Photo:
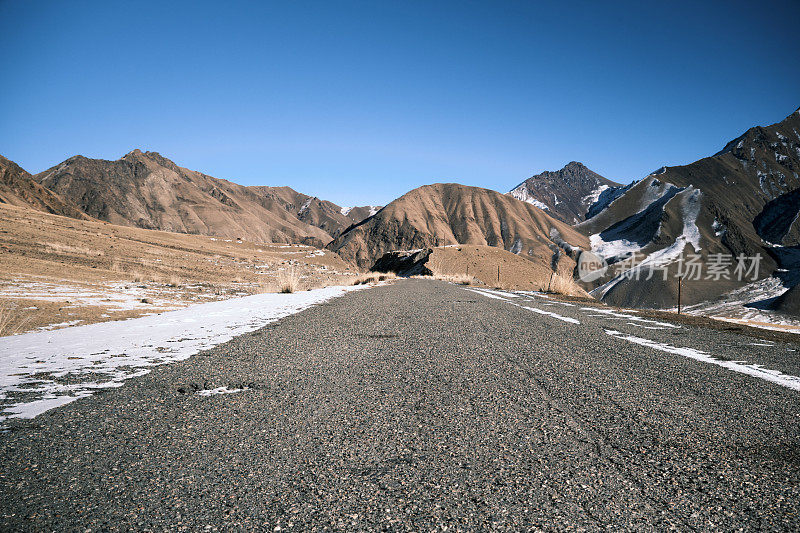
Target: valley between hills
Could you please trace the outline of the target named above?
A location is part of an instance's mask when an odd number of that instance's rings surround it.
[[[344,207],[284,186],[245,186],[181,167],[163,155],[136,149],[114,161],[75,156],[35,175],[0,155],[0,292],[4,334],[143,316],[197,303],[280,290],[289,277],[292,291],[362,282],[368,271],[390,272],[395,275],[440,277],[486,287],[549,292],[590,299],[617,307],[676,311],[684,255],[691,254],[701,270],[727,256],[729,272],[737,257],[758,258],[758,269],[741,280],[727,274],[683,280],[680,291],[683,312],[789,331],[800,330],[800,110],[776,124],[753,127],[724,145],[718,153],[684,166],[664,167],[639,180],[623,186],[574,161],[559,170],[532,176],[505,193],[453,183],[438,183],[416,188],[385,206]],[[580,280],[577,267],[584,252],[601,258],[609,268],[590,280]]]

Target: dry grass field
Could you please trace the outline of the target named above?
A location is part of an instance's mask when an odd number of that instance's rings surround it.
[[[78,220],[0,203],[0,336],[43,328],[53,328],[140,316],[178,308],[194,303],[287,289],[287,280],[292,290],[304,290],[330,285],[351,283],[357,274],[333,252],[302,245],[269,244],[130,228],[101,222]]]

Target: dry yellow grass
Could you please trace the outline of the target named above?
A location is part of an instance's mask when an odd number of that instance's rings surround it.
[[[300,281],[299,275],[294,268],[289,268],[278,273],[277,280],[278,292],[283,293],[294,293],[299,289]]]
[[[80,255],[92,257],[103,257],[105,254],[102,250],[92,249],[85,247],[77,247],[55,242],[40,242],[40,244],[53,252],[60,254]]]
[[[392,280],[397,278],[397,274],[393,273],[369,272],[370,273],[363,274],[357,277],[353,280],[352,285],[372,284],[384,281]]]
[[[476,282],[475,278],[466,274],[458,274],[454,275],[433,276],[437,279],[457,284],[464,285],[472,285]]]
[[[352,283],[354,285],[361,285],[365,284],[376,283],[378,278],[377,273],[368,273],[359,276],[354,279]]]
[[[74,290],[120,293],[139,288],[151,301],[167,301],[177,306],[246,295],[264,291],[268,285],[272,293],[278,290],[277,276],[282,269],[294,268],[300,281],[298,290],[350,283],[355,273],[334,253],[299,244],[265,243],[154,231],[113,225],[96,221],[73,219],[0,203],[0,283],[15,305],[9,324],[20,332],[54,324],[73,322],[84,324],[137,317],[155,312],[148,304],[123,310],[108,300],[98,299],[86,305],[65,298],[55,300],[38,287],[54,284],[68,292]],[[34,287],[28,297],[22,284],[30,284]],[[23,328],[15,326],[21,316],[27,320]]]
[[[580,286],[573,278],[562,274],[554,274],[548,288],[549,292],[571,296],[586,296],[586,292]]]
[[[417,275],[411,276],[411,279],[421,279],[443,281],[463,285],[484,285],[481,281],[471,276],[464,274],[445,275],[443,274],[436,274],[434,275]]]
[[[5,332],[9,329],[12,319],[12,310],[7,307],[0,307],[0,336],[4,336],[8,333]]]
[[[14,306],[7,302],[0,302],[0,337],[5,336],[14,335],[24,330],[26,326],[31,319],[31,315],[25,316]]]
[[[269,282],[263,282],[259,283],[253,293],[262,294],[266,294],[273,293],[277,292],[277,287],[275,283]]]

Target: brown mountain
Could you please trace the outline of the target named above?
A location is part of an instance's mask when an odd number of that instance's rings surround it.
[[[111,161],[76,156],[36,176],[37,181],[76,204],[83,211],[96,218],[121,225],[185,233],[212,235],[227,238],[242,238],[258,242],[307,242],[323,245],[352,224],[352,220],[341,214],[341,208],[332,203],[299,193],[288,187],[244,186],[180,167],[158,153],[135,150],[120,159]]]
[[[31,175],[16,164],[0,155],[0,202],[21,207],[26,207],[49,213],[83,219],[91,219],[80,210],[77,206],[39,184]]]
[[[546,211],[553,217],[571,224],[576,224],[584,220],[592,205],[596,203],[600,198],[612,195],[623,186],[592,171],[580,162],[572,161],[559,171],[548,171],[532,176],[507,193],[519,200],[530,203]]]
[[[622,261],[635,252],[670,264],[673,271],[677,270],[679,253],[697,252],[706,266],[710,254],[762,255],[759,277],[775,275],[792,284],[797,275],[783,271],[789,268],[788,262],[800,246],[800,176],[800,115],[797,111],[779,123],[764,127],[754,127],[732,141],[716,154],[687,165],[664,168],[624,188],[592,208],[589,219],[576,227],[590,237],[593,249],[612,263]],[[619,277],[608,280],[594,294],[613,304],[664,307],[675,306],[677,283],[671,275],[667,283],[657,278],[645,282]],[[744,284],[724,280],[712,281],[704,280],[686,285],[685,303],[694,303],[714,298]]]
[[[355,222],[360,222],[363,218],[355,221],[348,216],[343,214],[343,208],[331,202],[297,192],[289,187],[247,186],[248,190],[262,196],[267,197],[274,195],[284,202],[285,208],[296,216],[301,221],[312,226],[318,227],[330,235],[332,240]]]
[[[491,190],[454,184],[434,184],[415,189],[389,204],[372,217],[351,228],[328,245],[344,259],[364,268],[369,268],[385,253],[391,251],[461,244],[486,245],[505,249],[525,257],[551,257],[560,244],[567,250],[574,246],[588,246],[587,239],[565,223],[556,220],[532,205]]]
[[[788,314],[796,315],[800,315],[800,285],[796,285],[780,296],[777,299],[771,307],[775,310]]]
[[[353,224],[357,224],[377,213],[383,206],[359,206],[357,207],[346,207],[341,209],[341,213],[351,220]]]

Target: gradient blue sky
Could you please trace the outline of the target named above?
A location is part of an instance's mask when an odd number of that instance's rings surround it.
[[[0,0],[0,153],[37,173],[75,154],[114,160],[136,147],[157,151],[186,167],[245,184],[283,185],[345,205],[383,204],[417,186],[440,181],[454,181],[506,191],[530,175],[578,160],[609,178],[628,183],[661,166],[686,163],[711,154],[752,125],[775,123],[800,106],[799,2],[480,2],[130,2]]]

